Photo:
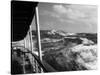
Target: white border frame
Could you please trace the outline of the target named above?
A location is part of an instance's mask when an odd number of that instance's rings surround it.
[[[11,9],[10,11],[11,7],[10,5],[11,1],[10,3],[11,0],[0,0],[0,27],[1,25],[0,30],[0,35],[1,33],[0,40],[0,52],[1,50],[0,55],[0,61],[1,59],[0,64],[0,75],[5,75],[10,74],[10,64],[11,64],[10,62],[11,58],[10,55],[11,55],[10,51],[11,53],[10,49],[11,45],[10,47],[11,31],[11,11],[10,13]],[[49,73],[33,74],[35,75],[42,75],[40,74],[45,75],[57,75],[55,74],[60,75],[67,75],[65,74],[70,75],[76,75],[74,74],[81,75],[79,74],[83,75],[87,74],[85,75],[99,75],[100,67],[99,69],[100,65],[100,58],[99,53],[100,55],[99,51],[100,52],[99,50],[100,46],[99,48],[100,42],[99,44],[100,37],[99,39],[100,35],[99,33],[100,31],[99,27],[100,29],[99,23],[100,25],[99,18],[100,20],[100,15],[98,14],[98,70],[94,71],[96,70],[86,71],[77,71],[65,72]],[[22,0],[25,1],[36,1],[43,2],[58,3],[63,3],[78,4],[84,4],[93,5],[97,5],[98,7],[98,12],[99,14],[100,12],[100,7],[99,9],[100,5],[100,0],[47,0],[49,1],[45,0]],[[31,75],[32,75],[32,74],[28,74]]]

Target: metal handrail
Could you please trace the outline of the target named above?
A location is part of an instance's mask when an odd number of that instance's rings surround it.
[[[18,48],[16,47],[23,48],[25,50],[20,50],[24,53],[30,53],[33,57],[37,63],[39,67],[43,69],[43,72],[58,72],[53,68],[44,60],[40,61],[39,56],[38,56],[30,51],[29,49],[22,46],[12,46],[14,47]]]

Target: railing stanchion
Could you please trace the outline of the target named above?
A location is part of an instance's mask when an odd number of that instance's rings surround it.
[[[37,5],[35,8],[35,21],[36,25],[37,35],[38,47],[38,53],[40,61],[42,62],[42,56],[41,43],[40,33],[39,20],[38,7]],[[42,69],[41,67],[41,71],[42,73]]]

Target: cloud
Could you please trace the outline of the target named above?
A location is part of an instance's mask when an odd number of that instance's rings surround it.
[[[61,14],[63,14],[67,12],[66,8],[62,5],[54,5],[53,8],[55,11]]]
[[[89,28],[93,29],[93,27],[97,25],[97,6],[89,5],[78,5],[72,4],[74,5],[70,4],[72,5],[55,5],[54,4],[53,9],[56,14],[57,15],[61,16],[59,18],[60,21],[64,22],[68,22],[68,19],[70,22],[74,22],[72,23],[77,22],[83,23],[87,25],[88,25]]]
[[[91,5],[87,5],[71,4],[54,4],[48,5],[47,3],[47,7],[40,7],[43,9],[40,9],[40,20],[42,24],[46,25],[45,22],[52,22],[60,28],[62,27],[63,29],[64,27],[67,32],[68,28],[69,27],[70,32],[71,30],[74,31],[79,31],[77,30],[82,31],[83,29],[83,32],[87,31],[88,33],[88,31],[92,32],[96,32],[97,30],[97,6]],[[76,28],[76,30],[72,30],[75,29]]]
[[[62,16],[63,15],[66,17],[73,19],[85,17],[85,14],[81,12],[78,10],[74,9],[70,7],[66,7],[63,5],[54,5],[53,8],[54,10],[57,14]]]
[[[88,18],[88,19],[92,17],[96,17],[97,11],[96,6],[82,5],[76,5],[72,4],[74,5],[55,5],[54,4],[53,9],[57,14],[62,16],[63,15],[66,17],[73,19],[81,19],[79,18],[84,19]]]

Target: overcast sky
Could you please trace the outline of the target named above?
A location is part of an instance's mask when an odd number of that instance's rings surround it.
[[[39,3],[38,8],[39,6],[39,12],[40,28],[42,30],[51,30],[53,29],[58,30],[62,30],[66,32],[75,32],[75,33],[79,32],[96,33],[97,31],[97,6],[91,5],[71,4],[64,4],[48,3]],[[33,20],[32,25],[34,22]]]

